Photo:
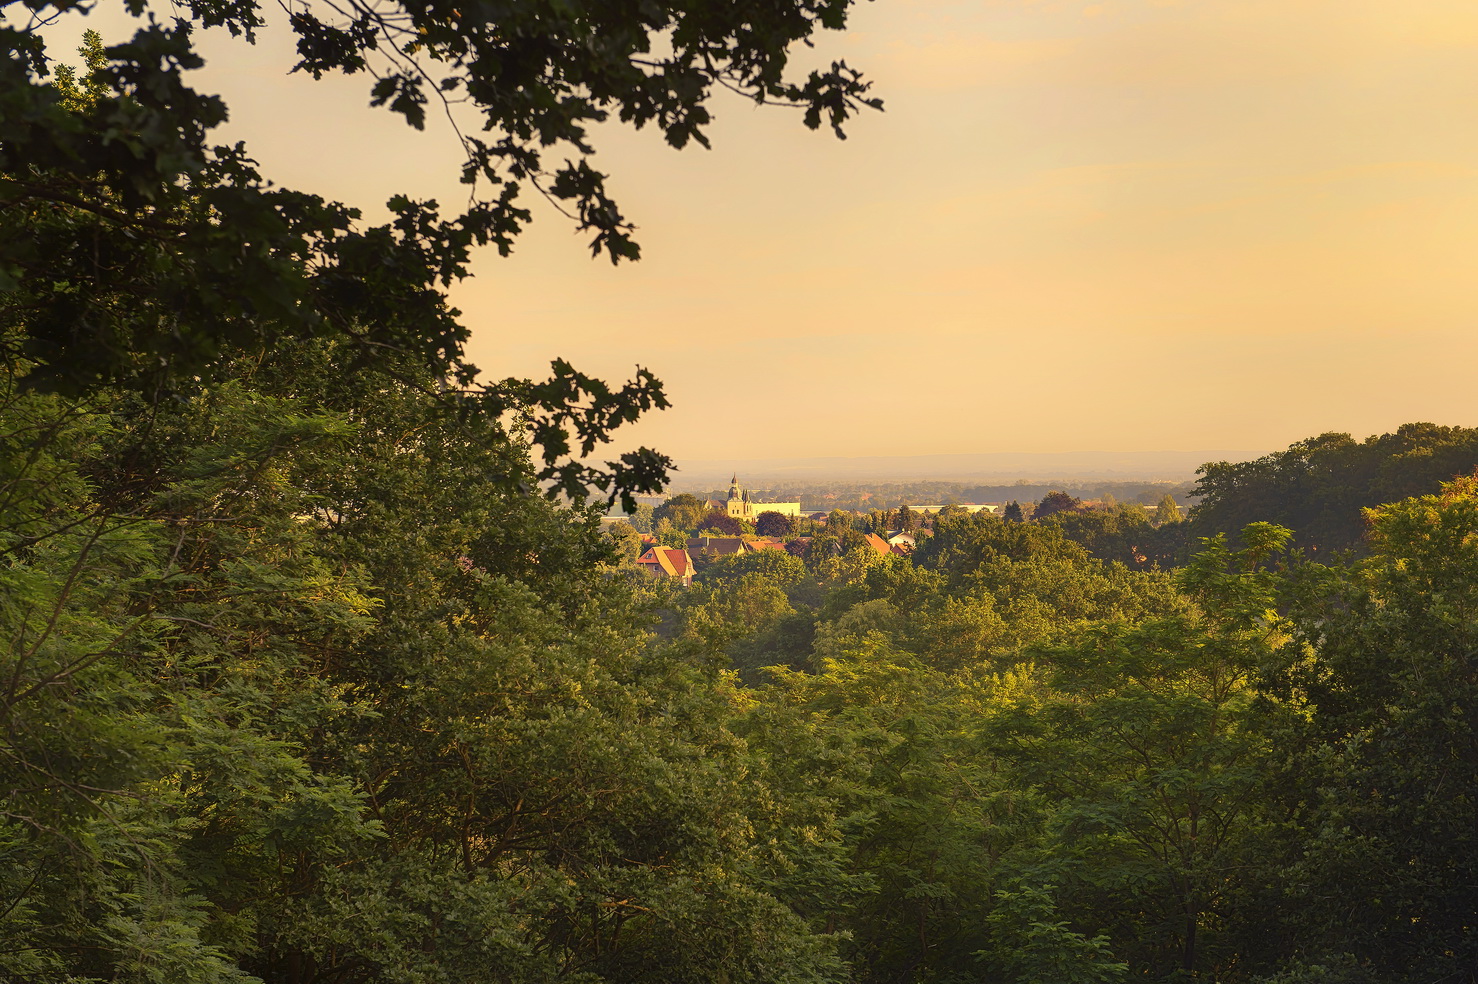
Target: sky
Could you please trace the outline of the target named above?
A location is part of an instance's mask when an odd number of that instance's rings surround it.
[[[594,260],[570,221],[534,201],[535,222],[510,259],[487,250],[452,296],[472,330],[471,359],[491,377],[540,375],[557,356],[612,380],[645,366],[663,380],[674,407],[626,430],[613,451],[644,443],[681,460],[964,453],[1230,449],[1269,451],[1329,430],[1365,437],[1416,420],[1478,426],[1478,9],[1468,0],[878,0],[855,7],[848,30],[823,37],[812,59],[844,58],[870,78],[886,110],[853,120],[845,142],[804,128],[797,112],[719,98],[711,149],[671,150],[656,132],[601,128],[594,162],[637,227],[644,258],[636,265]],[[365,78],[314,81],[285,73],[293,58],[286,39],[269,31],[256,48],[208,36],[198,87],[224,95],[233,113],[224,136],[244,141],[274,181],[376,211],[393,193],[459,201],[453,133],[433,121],[423,135],[368,105]],[[119,38],[115,8],[90,18],[109,41]]]

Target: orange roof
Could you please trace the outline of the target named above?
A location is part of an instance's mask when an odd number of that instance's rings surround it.
[[[693,570],[691,559],[686,550],[677,548],[653,547],[639,557],[637,563],[646,566],[656,568],[671,577],[685,577],[691,574]]]
[[[675,548],[660,548],[659,552],[665,556],[666,562],[663,566],[671,575],[680,577],[691,573],[692,567],[691,559],[686,550]]]
[[[886,555],[892,552],[890,546],[886,541],[874,534],[869,533],[865,535],[865,539],[868,545],[878,553],[882,555]]]

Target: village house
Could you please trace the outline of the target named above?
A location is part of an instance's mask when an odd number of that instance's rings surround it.
[[[766,538],[746,539],[739,537],[713,536],[695,536],[688,539],[687,548],[690,553],[713,557],[757,552],[763,550],[785,550],[785,542]]]
[[[678,580],[685,587],[690,587],[694,570],[692,559],[687,550],[658,546],[654,546],[643,553],[636,561],[638,567],[654,577]]]

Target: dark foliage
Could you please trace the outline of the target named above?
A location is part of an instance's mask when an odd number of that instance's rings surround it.
[[[1196,493],[1201,498],[1190,515],[1195,536],[1233,534],[1252,521],[1276,522],[1294,530],[1296,546],[1314,552],[1365,550],[1366,525],[1362,509],[1436,491],[1442,483],[1478,468],[1478,429],[1414,423],[1401,426],[1393,433],[1372,436],[1359,443],[1346,433],[1326,433],[1252,461],[1209,463],[1202,467]]]
[[[697,528],[700,533],[712,532],[723,536],[739,536],[743,531],[742,522],[736,517],[730,516],[726,512],[710,511],[700,518]]]
[[[1061,529],[1065,537],[1081,545],[1093,556],[1105,561],[1117,561],[1133,568],[1141,568],[1149,565],[1150,559],[1145,549],[1146,542],[1154,530],[1143,510],[1136,506],[1105,510],[1061,511],[1051,514],[1049,521]]]
[[[763,537],[784,537],[790,535],[793,530],[793,524],[790,517],[774,511],[763,511],[756,517],[756,534]]]
[[[1035,506],[1033,516],[1034,520],[1041,520],[1061,512],[1073,512],[1083,509],[1081,500],[1062,491],[1051,491]]]

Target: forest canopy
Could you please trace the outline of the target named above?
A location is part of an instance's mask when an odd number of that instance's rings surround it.
[[[731,556],[640,567],[655,543],[632,528],[607,537],[582,488],[618,495],[657,484],[664,462],[650,452],[591,469],[582,461],[615,427],[665,399],[649,374],[609,387],[558,361],[552,380],[481,382],[462,356],[466,335],[443,293],[478,245],[507,248],[529,217],[518,196],[536,187],[570,206],[598,253],[633,259],[630,228],[587,161],[586,127],[606,116],[701,144],[715,87],[802,106],[807,124],[839,126],[868,97],[845,65],[787,82],[787,47],[844,22],[846,3],[802,0],[762,5],[562,2],[293,6],[301,71],[364,74],[371,97],[417,126],[442,93],[466,93],[494,127],[466,145],[473,204],[457,217],[406,196],[386,226],[365,228],[352,208],[272,186],[241,149],[209,144],[226,107],[188,86],[194,26],[220,26],[248,42],[262,17],[250,0],[191,0],[110,49],[89,38],[80,71],[54,71],[38,27],[69,4],[5,8],[6,74],[0,81],[0,339],[0,979],[28,984],[669,984],[932,984],[1215,980],[1235,984],[1478,982],[1478,500],[1470,430],[1416,424],[1363,444],[1331,434],[1249,464],[1208,464],[1190,523],[1151,500],[1093,509],[1067,490],[1055,515],[996,518],[951,506],[925,518],[908,507],[812,517],[791,545],[733,537]],[[712,521],[703,500],[678,497],[646,518],[681,559],[688,523]],[[911,554],[881,539],[890,522],[914,534]]]
[[[200,1],[168,6],[129,3],[140,29],[111,47],[86,37],[80,69],[59,70],[41,29],[76,3],[7,5],[0,98],[0,632],[0,978],[19,981],[827,980],[841,967],[830,936],[783,901],[793,853],[753,835],[767,821],[748,805],[778,800],[728,725],[736,697],[708,660],[651,646],[647,603],[611,572],[613,557],[590,512],[535,493],[627,495],[659,486],[666,459],[646,450],[594,467],[584,461],[620,425],[666,400],[650,373],[612,387],[557,360],[552,379],[483,381],[463,357],[467,331],[445,298],[476,247],[508,248],[531,217],[520,196],[540,192],[569,208],[599,254],[635,259],[629,225],[588,163],[587,125],[607,117],[701,143],[715,87],[802,107],[805,123],[835,128],[864,100],[865,83],[843,66],[790,80],[786,48],[845,20],[846,2],[799,2],[743,11],[723,5],[294,5],[300,71],[363,74],[370,97],[420,127],[426,104],[464,94],[489,127],[465,142],[470,205],[458,215],[403,195],[384,226],[363,224],[356,208],[274,185],[241,148],[211,142],[227,107],[191,86],[196,28],[221,27],[246,44],[264,24],[256,3]]]

